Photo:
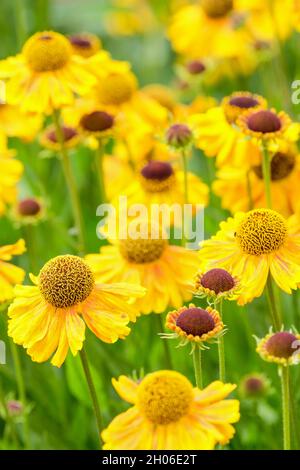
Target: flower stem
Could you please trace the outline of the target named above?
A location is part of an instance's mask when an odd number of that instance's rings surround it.
[[[219,377],[221,382],[225,383],[226,379],[225,364],[225,357],[224,338],[222,334],[219,338],[218,343],[218,347],[219,367]],[[219,306],[219,313],[222,320],[222,312],[223,302],[221,299]]]
[[[163,339],[164,348],[165,362],[168,369],[173,369],[172,358],[169,341],[167,339]],[[158,324],[159,332],[164,332],[165,330],[162,314],[153,314],[156,315],[158,318]]]
[[[9,338],[10,347],[14,365],[16,377],[17,386],[18,390],[18,398],[22,404],[23,410],[23,425],[24,441],[25,449],[30,449],[30,435],[28,421],[26,413],[26,392],[24,379],[22,371],[22,368],[19,355],[19,352],[15,343]]]
[[[95,387],[92,377],[86,353],[83,348],[80,352],[80,356],[87,383],[92,401],[95,416],[98,430],[100,445],[102,448],[102,442],[101,433],[103,429],[103,423],[102,416],[99,404]]]
[[[85,253],[85,245],[84,228],[83,219],[81,211],[79,194],[78,193],[75,179],[73,175],[68,153],[64,144],[64,137],[60,123],[59,114],[58,110],[54,110],[53,115],[53,120],[61,150],[61,160],[64,173],[71,201],[72,208],[76,227],[78,235],[79,246],[78,248],[80,253]]]
[[[196,384],[199,389],[202,389],[203,387],[202,365],[201,356],[202,356],[202,352],[200,348],[199,347],[195,347],[195,349],[193,351],[193,360],[195,376]]]
[[[188,185],[188,161],[186,151],[183,149],[181,154],[182,158],[183,169],[184,177],[184,200],[185,204],[188,204],[189,200]]]
[[[98,139],[98,147],[95,153],[95,166],[96,174],[98,185],[100,200],[101,203],[105,203],[107,200],[106,192],[105,188],[104,175],[103,160],[104,152],[103,143],[101,139]]]
[[[273,326],[275,330],[275,331],[279,331],[282,325],[282,321],[280,313],[275,299],[274,288],[271,276],[269,275],[267,280],[266,287],[266,291],[269,307],[270,312],[272,317]]]
[[[253,194],[251,185],[250,174],[250,169],[246,174],[246,181],[248,197],[248,210],[252,210],[254,207],[253,198]]]
[[[291,444],[290,421],[290,385],[289,370],[289,366],[283,367],[282,365],[281,370],[281,378],[282,400],[283,426],[283,436],[284,450],[291,450]]]
[[[270,210],[272,208],[271,187],[271,165],[270,156],[268,150],[264,144],[262,148],[263,154],[263,166],[262,164],[263,170],[263,175],[265,187],[265,195],[267,206]]]

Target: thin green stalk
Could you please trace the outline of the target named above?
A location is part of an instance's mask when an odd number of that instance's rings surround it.
[[[15,25],[15,29],[17,36],[17,40],[19,49],[21,49],[27,37],[28,29],[26,13],[26,6],[24,0],[13,0],[14,8]]]
[[[291,450],[291,443],[290,420],[290,413],[291,415],[290,406],[290,383],[289,370],[289,366],[286,367],[282,366],[280,370],[281,383],[282,397],[282,405],[283,427],[283,446],[284,450]]]
[[[271,186],[271,165],[270,156],[268,150],[264,144],[262,148],[263,154],[263,166],[262,164],[263,171],[263,175],[265,187],[265,194],[267,206],[270,210],[272,207]]]
[[[12,356],[15,370],[17,386],[18,390],[18,398],[22,404],[23,408],[23,424],[24,444],[26,449],[30,449],[30,433],[28,421],[28,418],[26,414],[26,391],[24,378],[18,350],[16,345],[10,337],[9,342]]]
[[[93,406],[99,436],[100,446],[102,448],[102,439],[101,435],[103,428],[103,421],[101,412],[95,386],[92,377],[86,353],[83,348],[80,352],[80,356],[87,383],[89,390]]]
[[[68,153],[66,148],[64,144],[64,137],[60,123],[59,114],[58,110],[54,110],[53,115],[53,120],[61,150],[61,160],[64,173],[70,196],[74,219],[78,235],[79,247],[79,251],[82,255],[85,251],[85,247],[84,226],[80,203],[79,195],[77,189],[77,185],[73,174],[71,165]]]
[[[202,365],[202,352],[200,348],[199,347],[195,347],[193,351],[193,362],[194,366],[195,378],[196,384],[199,389],[203,389],[203,384]]]
[[[181,154],[182,158],[183,171],[184,175],[184,200],[185,204],[188,204],[189,202],[188,183],[188,160],[187,155],[185,149],[183,149]]]
[[[101,203],[105,203],[107,200],[105,185],[104,177],[104,173],[103,162],[104,152],[103,143],[101,139],[98,139],[98,147],[95,153],[95,164],[96,174],[98,185],[100,200]]]
[[[246,181],[248,197],[248,210],[252,210],[254,207],[253,196],[251,184],[250,177],[250,169],[246,174]]]
[[[271,314],[273,326],[275,331],[279,331],[280,330],[282,325],[282,321],[280,313],[277,307],[277,304],[275,298],[273,282],[271,276],[269,275],[267,280],[266,287],[266,293],[268,301],[270,313]]]
[[[167,339],[163,339],[164,352],[165,358],[165,362],[168,369],[173,369],[172,358],[170,347],[170,343]],[[158,317],[158,324],[159,332],[161,333],[165,331],[165,327],[164,325],[163,318],[162,314],[153,314],[157,316],[155,317]]]
[[[221,382],[225,383],[226,379],[225,356],[224,340],[224,336],[222,334],[219,338],[218,343],[218,348],[219,368],[219,377]],[[219,313],[222,320],[222,317],[223,301],[221,300],[219,304]]]

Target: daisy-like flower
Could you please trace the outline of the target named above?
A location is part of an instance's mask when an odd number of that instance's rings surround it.
[[[180,170],[176,170],[169,162],[152,160],[142,167],[134,181],[124,190],[123,195],[128,197],[128,205],[137,204],[143,204],[150,208],[154,204],[166,204],[171,207],[175,203],[182,205],[185,203],[184,183],[184,172]],[[189,192],[189,203],[193,205],[195,210],[196,205],[201,205],[206,206],[208,202],[209,189],[207,185],[201,181],[201,179],[192,173],[188,172],[187,177]],[[114,201],[115,206],[118,207],[118,202]]]
[[[30,275],[34,286],[15,286],[15,298],[8,311],[9,319],[8,333],[13,339],[15,343],[23,346],[33,361],[43,362],[53,355],[51,363],[59,368],[66,358],[69,348],[74,356],[82,349],[85,336],[85,324],[98,338],[107,343],[115,343],[119,338],[123,339],[131,332],[128,326],[129,320],[134,321],[139,312],[132,303],[135,298],[144,295],[144,289],[138,286],[123,283],[110,285],[97,283],[89,266],[80,257],[69,255],[63,255],[52,259],[45,264],[37,277]]]
[[[232,425],[239,420],[239,403],[236,399],[224,399],[235,389],[235,385],[215,381],[202,390],[194,388],[186,377],[175,371],[162,370],[148,374],[140,382],[136,382],[125,376],[120,376],[118,380],[113,379],[113,385],[120,397],[134,406],[117,416],[102,433],[105,450],[209,450],[214,448],[217,443],[226,444],[233,436],[235,431]]]
[[[44,147],[55,152],[59,152],[61,149],[61,145],[58,138],[56,130],[54,125],[49,125],[43,132],[40,137],[40,144]],[[78,145],[81,139],[81,135],[76,128],[66,125],[62,125],[61,128],[62,135],[63,137],[64,147],[68,149],[72,149]]]
[[[196,277],[194,295],[201,298],[207,298],[209,302],[215,304],[222,300],[234,300],[238,297],[240,289],[241,289],[239,281],[236,277],[232,276],[231,273],[224,269],[218,268],[214,268],[204,272],[199,272]]]
[[[221,268],[228,270],[235,276],[239,278],[243,289],[238,299],[238,303],[242,305],[261,295],[265,286],[269,273],[281,289],[289,294],[296,288],[300,281],[300,226],[297,217],[292,217],[287,220],[281,215],[275,211],[267,209],[256,209],[245,213],[237,213],[233,218],[229,218],[220,224],[220,231],[210,239],[201,243],[200,260],[204,269]]]
[[[15,285],[23,282],[25,275],[25,271],[19,267],[7,262],[12,259],[13,256],[22,254],[26,251],[24,239],[20,239],[17,243],[0,247],[0,304],[12,299],[14,295],[13,288]]]
[[[223,323],[218,312],[210,307],[204,309],[197,307],[193,304],[189,304],[188,308],[185,306],[176,311],[172,311],[167,314],[166,321],[166,327],[174,332],[173,334],[162,334],[162,337],[166,339],[171,338],[177,338],[181,340],[179,345],[182,346],[192,343],[193,347],[197,346],[201,349],[205,349],[207,347],[205,343],[217,342],[218,338],[225,332]]]
[[[237,123],[244,135],[251,139],[252,142],[258,146],[264,146],[272,152],[276,152],[285,142],[295,142],[299,136],[299,124],[293,123],[288,115],[282,111],[278,113],[273,109],[262,109],[260,110],[248,110],[248,112],[240,116]]]
[[[216,157],[216,162],[217,166],[231,165],[240,167],[251,162],[256,165],[260,160],[261,156],[259,148],[250,141],[245,139],[236,123],[238,118],[251,110],[255,111],[260,109],[266,107],[266,101],[261,96],[246,92],[236,92],[229,96],[224,98],[221,105],[210,109],[205,113],[193,116],[190,119],[194,129],[195,145],[204,151],[207,157]]]
[[[225,166],[217,172],[217,178],[212,187],[215,194],[221,197],[222,207],[231,211],[233,214],[239,211],[245,211],[249,210],[251,204],[253,208],[266,207],[265,189],[262,166],[262,164],[247,167],[237,168]],[[298,183],[300,175],[300,156],[297,150],[294,146],[289,146],[288,148],[275,153],[271,159],[270,165],[271,187],[271,195],[273,208],[286,217],[291,215],[296,212],[299,206],[299,196]],[[239,197],[235,197],[238,193]]]
[[[4,135],[0,135],[0,165],[1,169],[0,180],[0,215],[4,214],[8,205],[12,204],[16,201],[17,193],[17,185],[23,173],[23,164],[19,161],[12,157],[12,153],[7,149],[6,138]]]
[[[245,376],[241,382],[239,388],[240,393],[242,397],[249,398],[260,398],[268,393],[268,391],[270,388],[270,382],[264,374],[253,373]]]
[[[212,57],[223,58],[238,57],[246,53],[250,43],[250,37],[244,28],[237,28],[235,19],[239,14],[239,18],[246,13],[239,6],[239,0],[204,0],[184,6],[176,12],[172,19],[168,32],[172,45],[176,52],[193,59]]]
[[[68,37],[72,47],[74,53],[80,56],[85,58],[89,58],[99,52],[102,46],[100,39],[96,35],[89,33],[80,33],[78,34],[73,34]]]
[[[198,256],[196,252],[177,246],[169,245],[168,240],[160,236],[147,238],[141,233],[139,237],[135,238],[130,237],[115,241],[113,245],[102,247],[100,254],[90,254],[86,256],[86,260],[95,274],[96,280],[100,282],[131,282],[143,286],[148,290],[143,298],[137,300],[136,306],[143,314],[158,313],[164,312],[168,306],[179,308],[184,301],[191,300],[192,296],[191,279],[195,276],[199,263]]]
[[[35,225],[44,219],[46,214],[46,206],[45,202],[38,198],[29,197],[19,200],[13,207],[11,213],[11,217],[18,228],[19,227],[25,225]]]
[[[44,31],[36,33],[26,41],[20,54],[0,62],[0,77],[6,79],[6,99],[8,104],[19,105],[21,110],[25,112],[33,112],[50,114],[54,110],[73,103],[75,94],[82,95],[88,92],[96,80],[91,70],[87,66],[86,60],[73,52],[72,47],[68,39],[61,34],[51,31]]]
[[[292,365],[299,364],[300,360],[300,335],[291,331],[282,331],[273,333],[271,330],[263,339],[258,340],[257,348],[256,350],[262,358],[266,361],[276,363],[282,366],[288,366]]]

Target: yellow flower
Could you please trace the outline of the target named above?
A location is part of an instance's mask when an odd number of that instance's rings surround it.
[[[104,180],[107,199],[110,201],[111,200],[124,192],[125,189],[128,185],[128,181],[132,180],[134,176],[133,170],[126,160],[116,155],[104,155],[103,162],[103,166]]]
[[[197,307],[193,304],[189,304],[188,308],[185,306],[176,311],[168,312],[166,319],[166,327],[174,332],[174,334],[164,334],[160,335],[165,339],[172,338],[181,338],[180,346],[184,346],[190,342],[202,349],[206,348],[205,342],[217,341],[221,334],[225,332],[223,323],[218,312],[210,307],[204,309]]]
[[[253,208],[265,207],[266,205],[262,166],[261,164],[248,167],[241,168],[225,167],[221,169],[217,172],[217,179],[212,186],[214,193],[221,197],[222,207],[229,210],[233,213],[249,210],[251,204]],[[285,150],[275,153],[271,161],[271,191],[273,208],[278,212],[287,217],[296,212],[299,206],[300,195],[298,182],[300,177],[300,157],[297,151],[294,147],[290,147]]]
[[[29,225],[35,225],[39,222],[45,219],[46,213],[46,203],[40,198],[29,197],[20,200],[13,206],[10,214],[13,221],[17,227]]]
[[[223,99],[221,106],[216,107],[209,109],[206,113],[193,116],[190,119],[194,128],[194,134],[196,146],[203,150],[208,157],[216,157],[216,162],[217,166],[231,165],[240,167],[251,162],[254,164],[260,161],[260,149],[250,141],[243,138],[243,135],[236,123],[238,117],[245,114],[250,109],[256,110],[267,105],[263,97],[246,92],[237,92]]]
[[[291,331],[282,331],[273,333],[271,330],[264,338],[258,341],[257,347],[256,351],[258,352],[262,359],[268,362],[272,362],[281,365],[286,366],[299,364],[300,360],[300,335]]]
[[[235,27],[235,15],[242,13],[237,9],[239,1],[233,0],[203,0],[195,4],[184,6],[176,12],[171,21],[168,33],[172,45],[176,52],[185,56],[196,59],[210,57],[226,58],[231,57],[236,57],[245,54],[250,42],[250,37],[244,29]]]
[[[47,149],[52,150],[56,152],[60,152],[61,146],[56,132],[55,125],[49,125],[43,132],[40,137],[40,144]],[[65,149],[66,148],[70,149],[76,147],[80,143],[81,137],[77,129],[71,126],[63,125],[61,128]]]
[[[12,259],[13,256],[22,254],[26,251],[24,239],[20,239],[18,242],[12,245],[1,246],[0,249],[0,304],[9,300],[13,299],[13,286],[23,282],[25,275],[25,271],[22,269],[7,262]]]
[[[102,45],[100,39],[96,35],[89,33],[81,33],[75,34],[69,36],[68,38],[71,44],[74,53],[82,57],[87,58],[95,55],[101,49]]]
[[[168,306],[180,308],[183,302],[192,299],[191,279],[195,276],[199,263],[197,253],[178,246],[171,246],[166,239],[161,236],[154,238],[144,238],[142,234],[135,239],[129,237],[115,242],[113,246],[103,246],[100,254],[88,254],[86,260],[92,269],[98,282],[130,282],[143,286],[148,290],[143,298],[137,300],[136,306],[143,314],[158,313],[164,312]]]
[[[207,298],[208,302],[214,304],[218,303],[221,299],[231,300],[235,300],[238,296],[241,288],[239,280],[226,270],[219,268],[215,268],[204,272],[197,273],[194,291],[194,296],[202,298]]]
[[[7,136],[12,137],[18,137],[26,141],[30,141],[35,138],[42,125],[42,119],[41,115],[32,113],[27,113],[21,112],[18,106],[14,106],[7,104],[0,104],[0,130],[4,132]]]
[[[64,255],[52,259],[44,265],[37,278],[31,275],[34,286],[15,286],[15,298],[8,311],[9,319],[8,333],[13,339],[15,343],[23,346],[33,361],[43,362],[53,355],[51,363],[59,368],[66,358],[69,348],[74,356],[82,348],[85,337],[85,324],[98,338],[107,343],[115,343],[119,338],[123,339],[129,334],[130,329],[127,325],[130,320],[134,321],[139,312],[132,304],[132,300],[144,294],[144,289],[138,286],[123,283],[111,285],[96,283],[92,271],[86,263],[78,257],[70,255]]]
[[[6,146],[6,139],[0,135],[0,165],[1,169],[0,176],[0,215],[4,214],[6,210],[7,205],[12,204],[16,201],[17,191],[17,184],[22,176],[23,170],[23,164],[19,161],[13,158],[10,152]]]
[[[25,112],[33,112],[50,114],[54,110],[73,103],[75,94],[81,95],[88,92],[96,80],[85,59],[73,53],[71,45],[67,38],[60,34],[52,31],[44,31],[35,34],[27,40],[20,54],[0,62],[0,78],[6,78],[6,99],[8,104],[19,105],[21,110]]]
[[[120,376],[118,380],[114,379],[112,381],[114,387],[121,398],[133,405],[130,409],[116,417],[102,433],[105,450],[212,450],[217,443],[226,444],[233,436],[235,431],[232,424],[239,420],[239,401],[234,399],[224,400],[235,389],[235,385],[215,381],[203,390],[193,387],[187,378],[175,371],[162,370],[148,374],[138,383],[125,376]]]
[[[248,112],[240,116],[236,123],[240,128],[242,133],[248,138],[250,137],[251,141],[258,146],[266,146],[270,152],[275,152],[279,150],[280,146],[287,142],[291,143],[297,141],[299,137],[300,126],[296,123],[293,123],[287,114],[282,111],[278,113],[273,109],[263,109],[259,110],[248,110]]]
[[[151,5],[147,2],[138,0],[113,0],[113,9],[111,9],[104,15],[105,27],[109,34],[113,36],[129,36],[137,34],[144,34],[152,30],[157,26],[157,22],[153,13]]]
[[[287,220],[275,211],[267,209],[256,209],[246,213],[237,213],[233,218],[229,218],[220,224],[220,231],[210,239],[201,243],[200,255],[202,266],[206,269],[218,267],[230,270],[234,276],[238,277],[243,287],[238,303],[242,305],[261,295],[265,286],[269,273],[281,289],[290,294],[292,289],[296,289],[300,281],[300,226],[296,217],[292,217]]]

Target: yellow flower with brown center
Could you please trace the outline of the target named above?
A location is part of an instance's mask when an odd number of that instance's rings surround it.
[[[266,107],[266,102],[264,98],[258,95],[246,92],[236,92],[222,100],[221,106],[214,107],[210,109],[205,113],[190,117],[194,130],[195,145],[199,148],[203,150],[207,157],[216,157],[216,164],[219,168],[225,165],[240,167],[251,164],[259,164],[261,157],[260,149],[252,142],[243,138],[243,135],[237,124],[240,117],[251,110],[254,111]]]
[[[6,212],[8,206],[16,202],[17,194],[17,185],[20,180],[23,173],[23,164],[19,161],[13,157],[13,153],[7,148],[7,141],[6,137],[2,134],[0,134],[0,165],[1,169],[0,176],[0,216]]]
[[[207,347],[205,343],[217,342],[218,338],[225,333],[224,325],[218,312],[210,307],[203,309],[192,304],[187,307],[185,306],[176,311],[172,311],[167,314],[166,321],[166,327],[174,332],[174,334],[164,334],[160,335],[165,339],[172,338],[180,338],[180,346],[184,346],[189,343],[197,346],[202,349]]]
[[[71,44],[74,53],[78,55],[83,57],[88,58],[95,55],[100,50],[102,45],[100,39],[96,35],[89,33],[80,33],[78,34],[74,34],[69,36],[68,38]]]
[[[257,208],[266,207],[265,190],[262,167],[261,163],[249,167],[237,168],[229,166],[225,166],[217,172],[217,178],[214,182],[212,188],[215,194],[221,198],[223,208],[230,210],[233,214],[239,211],[247,211],[251,207]],[[298,183],[300,175],[300,157],[296,148],[291,146],[277,152],[271,157],[270,167],[271,179],[271,192],[273,209],[280,213],[286,217],[290,216],[298,210],[299,204],[299,187]],[[235,196],[239,194],[238,198]]]
[[[106,137],[112,134],[115,122],[114,116],[105,111],[101,110],[94,110],[90,112],[82,115],[79,125],[82,131],[87,135],[99,138]]]
[[[273,333],[272,331],[262,339],[258,341],[257,347],[256,351],[258,352],[262,359],[266,361],[276,363],[280,365],[287,366],[292,365],[299,364],[300,360],[300,335],[291,331],[282,331]]]
[[[12,299],[14,295],[13,289],[15,285],[23,282],[25,275],[25,271],[21,268],[9,263],[13,256],[18,255],[22,255],[26,251],[24,239],[20,239],[17,243],[10,245],[1,246],[0,249],[0,304],[8,301]]]
[[[49,125],[43,132],[40,137],[40,144],[44,147],[50,150],[56,151],[56,152],[60,151],[61,145],[54,125]],[[61,129],[64,146],[69,149],[76,147],[79,143],[81,139],[79,132],[73,127],[65,125],[61,125]]]
[[[224,399],[235,389],[235,385],[215,381],[203,390],[195,389],[186,377],[175,371],[162,370],[148,374],[138,383],[125,376],[120,376],[118,380],[113,379],[113,385],[120,397],[133,405],[130,409],[116,417],[102,433],[105,450],[184,450],[194,449],[203,450],[213,449],[217,443],[226,444],[233,436],[235,431],[232,424],[239,420],[239,401],[231,399]]]
[[[206,270],[214,268],[222,268],[230,271],[232,275],[238,277],[243,288],[237,302],[242,305],[261,295],[265,286],[269,273],[281,289],[289,294],[296,288],[300,281],[300,226],[297,217],[286,219],[275,211],[267,209],[255,209],[246,213],[239,212],[235,216],[220,224],[220,230],[212,238],[201,243],[200,256],[201,269]]]
[[[97,283],[90,268],[81,258],[71,255],[63,255],[52,259],[45,264],[37,278],[31,275],[34,286],[15,286],[15,298],[8,311],[9,319],[8,333],[13,339],[15,343],[23,346],[34,362],[43,362],[53,355],[51,363],[59,368],[66,358],[69,348],[74,356],[81,350],[84,342],[86,325],[98,338],[107,343],[115,343],[119,338],[123,339],[131,332],[128,326],[129,320],[134,321],[139,312],[131,302],[136,298],[144,295],[144,289],[136,285],[123,283],[115,284],[103,284]]]
[[[99,102],[105,105],[119,106],[125,103],[130,101],[137,88],[137,82],[135,76],[129,71],[126,73],[117,73],[117,72],[108,74],[103,81],[99,81],[97,85],[96,92]]]
[[[0,62],[0,77],[6,79],[6,99],[8,104],[20,106],[21,110],[27,112],[33,112],[50,114],[54,110],[73,103],[75,94],[82,95],[88,92],[96,81],[95,77],[84,58],[74,54],[69,40],[61,34],[51,31],[37,32],[26,41],[20,54]]]
[[[93,270],[96,280],[100,282],[131,282],[145,287],[147,291],[145,297],[138,299],[136,305],[143,314],[158,313],[164,312],[168,306],[179,308],[183,302],[192,299],[191,280],[197,271],[198,263],[198,257],[197,253],[178,246],[172,246],[161,232],[151,234],[152,226],[144,227],[147,233],[140,232],[135,239],[129,235],[123,239],[115,241],[112,246],[102,246],[100,254],[90,254],[86,256],[86,260]]]
[[[223,299],[231,300],[235,300],[238,296],[241,288],[239,280],[231,275],[231,273],[224,269],[218,268],[214,268],[204,272],[199,272],[196,277],[194,291],[194,295],[201,298],[207,298],[209,303],[211,302],[215,304],[216,303]]]
[[[11,211],[11,217],[13,221],[17,227],[29,225],[34,225],[41,221],[45,218],[46,214],[46,204],[42,199],[33,197],[28,197],[19,200],[13,207]]]

